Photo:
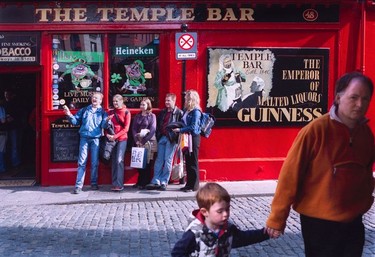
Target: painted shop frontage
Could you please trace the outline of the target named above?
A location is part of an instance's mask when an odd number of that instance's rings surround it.
[[[200,175],[202,180],[253,180],[276,179],[285,156],[299,130],[309,122],[327,112],[332,103],[335,80],[345,72],[356,70],[361,71],[375,79],[374,45],[375,41],[375,3],[371,1],[240,1],[1,1],[0,8],[0,96],[3,102],[4,91],[10,88],[16,95],[23,119],[21,148],[22,168],[41,185],[73,185],[76,177],[79,138],[76,127],[69,124],[63,113],[62,106],[67,105],[74,112],[89,104],[91,94],[97,90],[104,94],[103,107],[107,110],[111,108],[113,94],[121,94],[126,98],[125,103],[133,115],[139,111],[139,104],[143,97],[150,97],[156,114],[163,107],[166,93],[176,92],[178,106],[183,105],[183,93],[190,88],[200,92],[202,109],[216,116],[216,124],[210,137],[201,139],[200,156]],[[110,184],[111,178],[110,167],[100,163],[99,172],[99,184]],[[126,155],[125,183],[133,183],[137,175],[129,166],[130,151]],[[373,102],[367,116],[374,117],[375,107]],[[375,128],[373,119],[369,124]]]

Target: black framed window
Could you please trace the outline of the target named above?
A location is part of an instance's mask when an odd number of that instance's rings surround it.
[[[158,105],[159,77],[159,34],[143,33],[141,34],[111,34],[108,36],[109,44],[110,67],[109,90],[109,103],[112,103],[113,95],[118,94],[124,95],[125,103],[128,108],[139,108],[139,104],[143,97],[149,97],[154,107]]]
[[[93,92],[103,92],[103,72],[104,52],[102,35],[98,34],[58,34],[53,35],[52,48],[53,67],[52,96],[52,109],[61,109],[65,104],[71,109],[79,109],[91,103],[90,99]]]

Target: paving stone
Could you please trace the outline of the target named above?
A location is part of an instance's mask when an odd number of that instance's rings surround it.
[[[165,200],[146,202],[94,203],[84,204],[64,204],[1,206],[0,211],[0,256],[36,256],[40,257],[55,256],[66,257],[70,256],[111,257],[157,257],[170,256],[170,252],[176,242],[182,236],[192,210],[197,207],[195,201],[191,200]],[[279,238],[237,249],[233,249],[231,256],[236,257],[261,256],[304,256],[303,243],[300,230],[299,215],[292,210],[287,223],[286,234]],[[238,197],[232,199],[231,219],[240,229],[253,229],[263,227],[268,214],[272,197],[268,196]],[[366,229],[366,242],[363,257],[375,256],[375,218],[375,206],[363,217]]]

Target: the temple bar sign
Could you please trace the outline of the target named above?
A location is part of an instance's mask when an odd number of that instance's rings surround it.
[[[0,64],[29,64],[27,65],[39,64],[39,33],[18,33],[4,32],[0,32]]]
[[[160,22],[164,23],[173,22],[306,22],[310,23],[329,22],[337,23],[339,20],[339,4],[275,4],[271,5],[265,4],[242,4],[238,3],[228,4],[186,4],[182,7],[172,4],[149,5],[146,1],[144,5],[134,6],[134,3],[129,4],[125,2],[104,1],[100,5],[80,3],[67,1],[60,1],[58,7],[52,6],[48,3],[29,4],[25,3],[20,6],[9,2],[0,8],[0,23],[83,23],[126,23],[149,22],[156,23]]]

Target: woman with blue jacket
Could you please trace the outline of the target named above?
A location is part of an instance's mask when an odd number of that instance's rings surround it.
[[[200,106],[200,98],[198,93],[194,90],[188,90],[185,96],[185,100],[184,113],[182,119],[184,126],[180,128],[173,129],[174,132],[184,133],[188,133],[191,137],[192,147],[188,147],[192,150],[187,152],[185,155],[186,168],[187,174],[187,181],[186,185],[179,190],[186,192],[197,191],[199,188],[199,166],[198,161],[200,142],[200,124],[202,112]]]

